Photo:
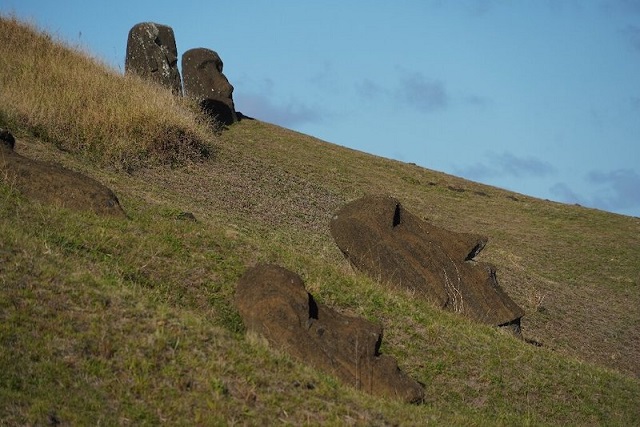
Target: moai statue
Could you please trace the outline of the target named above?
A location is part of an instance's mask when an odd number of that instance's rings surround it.
[[[125,73],[134,73],[170,88],[175,95],[182,95],[182,87],[180,74],[177,63],[178,58],[176,44],[173,29],[168,26],[150,22],[145,22],[134,25],[129,32],[127,46],[125,65]]]
[[[400,201],[392,197],[368,195],[345,205],[336,213],[330,223],[330,231],[339,248],[355,267],[382,282],[405,288],[440,308],[459,313],[473,320],[486,324],[503,327],[521,337],[520,320],[525,313],[506,293],[498,284],[495,266],[474,260],[488,241],[487,237],[450,231],[436,226],[405,210]]]
[[[235,109],[232,97],[233,87],[222,72],[223,68],[223,62],[215,51],[203,48],[197,48],[186,51],[182,57],[182,68],[185,96],[196,99],[204,111],[221,123],[228,125],[239,120]]]

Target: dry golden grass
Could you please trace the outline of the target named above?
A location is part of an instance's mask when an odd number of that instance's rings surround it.
[[[1,18],[0,26],[0,97],[5,106],[0,113],[0,120],[54,143],[61,149],[84,154],[103,163],[129,170],[147,162],[181,163],[206,157],[211,152],[214,138],[208,122],[189,101],[172,95],[167,89],[132,76],[123,76],[79,50],[54,41],[50,36],[12,18]]]

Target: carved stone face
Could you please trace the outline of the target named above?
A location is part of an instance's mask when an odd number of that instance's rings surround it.
[[[186,51],[182,57],[182,66],[185,95],[197,100],[206,112],[225,124],[229,124],[238,120],[234,107],[232,96],[234,89],[222,72],[223,62],[215,51],[203,48],[197,48]]]
[[[178,57],[174,34],[172,28],[161,24],[148,22],[136,24],[129,32],[125,65],[125,73],[134,73],[168,87],[176,94],[182,95],[182,87],[178,64]]]
[[[203,48],[198,48],[189,50],[183,54],[182,63],[185,82],[185,89],[186,95],[201,99],[217,97],[232,99],[233,87],[222,72],[223,67],[223,63],[217,52]]]

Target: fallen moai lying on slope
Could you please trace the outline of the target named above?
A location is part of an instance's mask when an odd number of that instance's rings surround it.
[[[345,315],[316,302],[311,294],[306,291],[302,279],[296,274],[276,265],[259,265],[248,270],[239,280],[236,291],[235,303],[248,330],[264,337],[271,343],[298,359],[339,378],[346,384],[376,395],[396,398],[408,402],[417,403],[423,401],[423,387],[400,370],[394,358],[379,353],[382,337],[382,326],[360,318]]]
[[[449,231],[426,222],[404,209],[397,199],[386,196],[365,196],[346,205],[337,212],[330,224],[331,234],[340,249],[355,267],[374,278],[379,278],[383,282],[408,289],[443,309],[460,313],[474,320],[496,326],[507,326],[520,335],[520,319],[524,314],[523,310],[510,298],[498,284],[494,266],[474,260],[475,256],[483,249],[487,241],[486,237]]]

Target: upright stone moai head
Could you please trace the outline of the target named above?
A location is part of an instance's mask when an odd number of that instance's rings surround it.
[[[233,87],[222,72],[224,63],[215,51],[203,48],[197,48],[186,51],[182,57],[182,68],[185,96],[196,99],[204,110],[210,115],[220,122],[227,125],[238,121],[232,97]]]
[[[178,56],[173,29],[168,26],[150,22],[145,22],[134,25],[129,32],[127,46],[125,65],[125,73],[134,73],[170,88],[174,94],[182,95],[182,87],[180,73],[178,67]]]

